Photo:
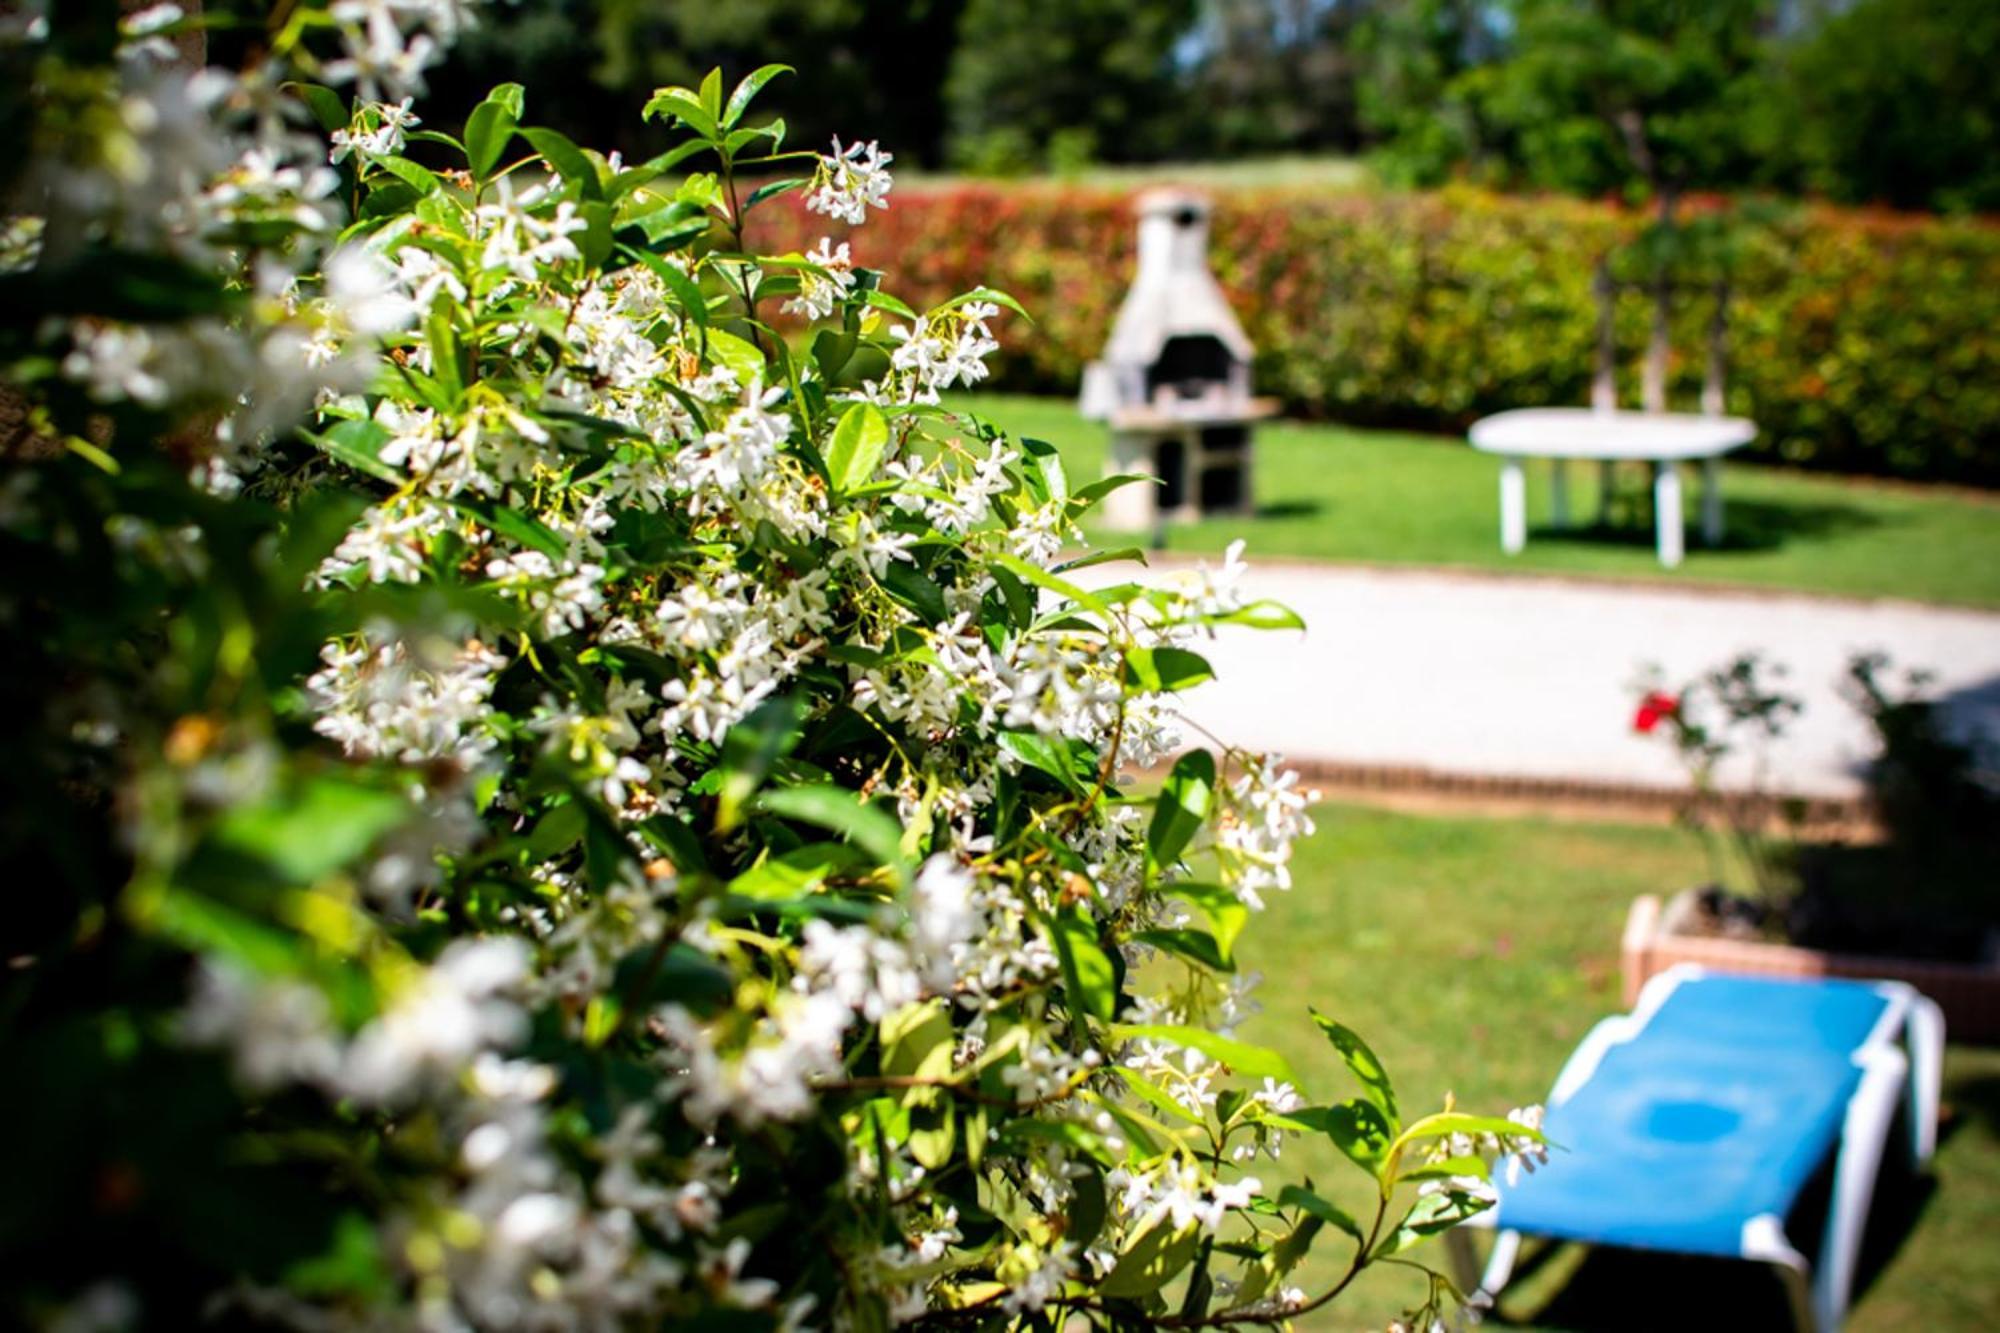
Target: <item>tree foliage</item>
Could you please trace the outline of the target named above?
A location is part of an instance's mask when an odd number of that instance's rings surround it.
[[[1194,14],[1193,0],[967,0],[946,82],[953,157],[964,166],[1017,170],[1036,167],[1050,158],[1148,160],[1174,152],[1182,110],[1173,52]]]

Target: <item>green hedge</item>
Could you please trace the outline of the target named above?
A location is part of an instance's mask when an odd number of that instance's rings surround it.
[[[1503,408],[1586,401],[1595,316],[1589,289],[1591,258],[1641,225],[1635,214],[1598,203],[1452,190],[1428,194],[1237,191],[1218,196],[1213,262],[1258,349],[1257,384],[1297,414],[1456,431],[1476,416]],[[2000,486],[2000,225],[1806,206],[1775,223],[1739,268],[1731,328],[1729,409],[1758,420],[1764,457],[1821,468]],[[898,191],[893,209],[854,239],[857,261],[913,277],[911,294],[941,299],[984,278],[1016,295],[1039,321],[1034,337],[1017,329],[997,363],[1000,384],[1023,389],[1073,393],[1083,364],[1100,349],[1132,268],[1130,197],[1107,191],[1028,186],[965,185]],[[823,219],[777,205],[757,222],[765,248],[804,248],[825,230]],[[1679,401],[1692,404],[1700,371],[1699,311],[1689,311],[1675,369]],[[1620,315],[1633,377],[1647,312],[1635,296]]]

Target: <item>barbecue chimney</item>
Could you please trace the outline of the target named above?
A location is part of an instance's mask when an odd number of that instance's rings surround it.
[[[1159,521],[1250,510],[1251,423],[1272,413],[1272,403],[1249,396],[1252,348],[1207,264],[1209,205],[1200,195],[1167,188],[1140,196],[1137,271],[1101,359],[1086,368],[1080,403],[1085,417],[1108,421],[1113,434],[1109,473],[1154,476],[1158,485],[1124,487],[1107,498],[1104,517],[1113,526],[1144,529]]]

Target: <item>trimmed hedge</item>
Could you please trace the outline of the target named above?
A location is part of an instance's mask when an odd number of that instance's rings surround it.
[[[1596,317],[1589,288],[1592,257],[1642,225],[1638,215],[1602,203],[1454,190],[1424,194],[1249,191],[1218,194],[1212,261],[1258,349],[1256,384],[1296,414],[1452,431],[1491,410],[1586,401]],[[1989,221],[1906,216],[1812,206],[1774,223],[1738,269],[1730,326],[1729,409],[1758,420],[1763,457],[1818,468],[2000,486],[2000,227]],[[1132,269],[1130,196],[1111,191],[985,184],[898,191],[893,208],[854,240],[857,262],[876,268],[893,255],[912,298],[941,299],[985,279],[1017,296],[1039,321],[1033,336],[1016,327],[995,364],[998,383],[1020,389],[1073,393],[1083,364],[1100,350]],[[824,220],[776,203],[753,227],[767,253],[807,247],[825,230]],[[1693,404],[1702,364],[1698,301],[1676,341],[1676,402]],[[1623,370],[1635,377],[1648,311],[1636,295],[1620,311]],[[1636,403],[1636,383],[1625,384],[1622,401]]]

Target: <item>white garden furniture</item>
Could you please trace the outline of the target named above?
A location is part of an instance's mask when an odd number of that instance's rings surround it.
[[[1679,464],[1700,462],[1702,474],[1701,530],[1707,544],[1718,545],[1724,536],[1719,457],[1754,440],[1756,425],[1745,418],[1684,413],[1653,413],[1583,408],[1550,408],[1507,411],[1475,422],[1468,437],[1475,448],[1502,457],[1500,483],[1501,545],[1509,555],[1521,551],[1527,536],[1525,458],[1545,458],[1551,461],[1551,514],[1554,527],[1568,526],[1567,464],[1573,460],[1599,462],[1601,474],[1600,517],[1606,517],[1615,465],[1628,460],[1652,464],[1658,557],[1663,566],[1676,567],[1683,557],[1682,491]]]
[[[1685,551],[1680,464],[1700,462],[1703,478],[1701,525],[1705,542],[1716,546],[1724,537],[1719,458],[1755,439],[1757,428],[1748,418],[1724,416],[1723,357],[1729,290],[1725,281],[1706,288],[1713,298],[1699,413],[1666,411],[1671,301],[1681,287],[1660,275],[1640,285],[1614,281],[1607,256],[1598,261],[1593,287],[1599,313],[1590,408],[1515,409],[1475,421],[1468,436],[1475,449],[1500,456],[1501,545],[1508,555],[1521,551],[1527,535],[1524,459],[1545,458],[1551,461],[1551,505],[1553,525],[1568,526],[1567,464],[1572,461],[1598,461],[1601,474],[1600,521],[1608,517],[1615,469],[1619,462],[1638,461],[1652,465],[1658,557],[1664,567],[1679,566]],[[1615,382],[1615,301],[1620,286],[1643,286],[1653,299],[1653,315],[1642,375],[1643,412],[1617,409]]]

